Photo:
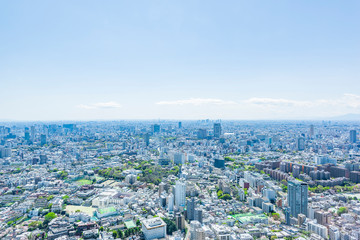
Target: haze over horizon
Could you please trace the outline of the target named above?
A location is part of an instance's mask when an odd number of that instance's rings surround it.
[[[157,1],[106,1],[64,1],[58,2],[36,1],[5,1],[0,3],[0,83],[1,89],[0,118],[19,121],[144,119],[239,119],[243,120],[284,119],[294,120],[325,119],[348,114],[360,114],[360,89],[358,85],[360,74],[360,1],[297,2],[289,1],[229,1],[225,3],[216,1],[183,1],[179,2]]]

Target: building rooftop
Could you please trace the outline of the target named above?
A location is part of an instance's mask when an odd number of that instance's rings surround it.
[[[159,217],[155,217],[155,218],[143,220],[142,223],[145,227],[146,228],[149,230],[155,228],[162,227],[166,226],[166,223]]]

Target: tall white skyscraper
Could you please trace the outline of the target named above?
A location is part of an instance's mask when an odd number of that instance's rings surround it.
[[[175,204],[178,208],[180,206],[185,206],[186,200],[186,184],[185,180],[178,180],[177,182],[176,180],[175,191]]]
[[[171,192],[168,196],[168,202],[167,200],[168,207],[168,211],[171,212],[174,210],[174,196]]]

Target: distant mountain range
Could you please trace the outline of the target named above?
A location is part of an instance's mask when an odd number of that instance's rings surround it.
[[[330,118],[329,120],[351,121],[360,121],[360,114],[356,114],[350,113],[351,114],[347,114],[343,115]]]

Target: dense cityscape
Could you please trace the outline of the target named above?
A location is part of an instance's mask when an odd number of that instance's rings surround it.
[[[217,239],[221,240],[280,239],[314,239],[351,240],[360,239],[360,156],[357,132],[360,126],[359,122],[323,121],[217,121],[210,120],[188,121],[158,121],[51,122],[5,122],[0,125],[0,239],[56,239],[60,240],[91,239],[153,239],[194,240]]]

